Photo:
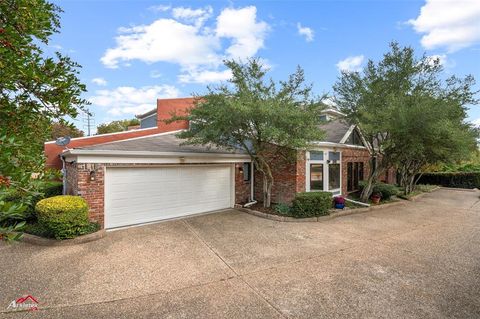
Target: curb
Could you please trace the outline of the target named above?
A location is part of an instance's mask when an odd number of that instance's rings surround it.
[[[103,229],[96,232],[89,234],[84,235],[71,239],[60,240],[45,238],[37,236],[30,234],[24,233],[20,241],[35,245],[44,246],[69,246],[76,245],[98,240],[106,236],[106,231]]]
[[[302,218],[297,218],[286,216],[282,216],[271,214],[266,213],[241,207],[236,209],[249,214],[262,218],[276,221],[281,222],[295,222],[299,223],[306,222],[320,222],[325,221],[344,216],[359,214],[367,212],[381,208],[402,205],[406,203],[406,201],[401,200],[395,202],[374,206],[344,210],[336,211],[335,210],[328,215],[320,216],[316,217]]]
[[[446,187],[440,186],[436,189],[434,190],[441,189],[457,191],[473,192],[477,192],[478,190],[477,188],[471,189],[464,188],[460,188]]]

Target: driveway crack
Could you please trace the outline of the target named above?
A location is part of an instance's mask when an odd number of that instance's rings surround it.
[[[276,312],[283,318],[287,318],[281,311],[281,310],[272,303],[252,286],[232,267],[225,260],[217,251],[206,242],[188,222],[187,220],[183,220],[183,222],[186,226],[200,242],[201,242],[214,254],[236,275],[228,278],[238,278],[242,282],[258,297],[271,307]]]

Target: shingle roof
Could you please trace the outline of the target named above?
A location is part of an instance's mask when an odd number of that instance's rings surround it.
[[[350,124],[349,124],[345,121],[341,119],[336,119],[328,122],[319,126],[324,132],[325,130],[325,138],[322,140],[325,142],[339,143],[348,131],[350,128]]]
[[[180,145],[185,141],[175,136],[179,132],[170,132],[172,133],[155,135],[127,140],[113,142],[77,148],[83,150],[94,150],[127,151],[136,152],[134,151],[165,152],[173,152],[196,153],[236,154],[244,154],[243,150],[230,150],[214,147],[191,145]]]

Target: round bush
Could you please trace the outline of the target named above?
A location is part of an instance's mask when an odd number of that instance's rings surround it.
[[[88,206],[85,200],[78,196],[59,195],[41,200],[36,204],[35,209],[39,224],[44,227],[57,239],[74,238],[83,232],[84,228],[89,224],[88,217]]]
[[[329,192],[304,192],[302,193],[297,193],[292,203],[291,216],[297,218],[303,218],[321,216],[330,214],[328,210],[332,208],[333,204],[332,194]]]

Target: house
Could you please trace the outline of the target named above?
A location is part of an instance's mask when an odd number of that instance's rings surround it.
[[[187,112],[193,105],[193,99],[158,100],[156,109],[139,116],[141,136],[134,136],[111,141],[109,136],[99,136],[99,143],[80,144],[78,138],[60,155],[65,162],[65,181],[67,194],[80,195],[86,199],[90,208],[90,219],[98,222],[106,229],[139,224],[224,209],[262,198],[262,176],[254,168],[248,155],[239,150],[233,151],[215,147],[185,145],[176,135],[181,129],[188,129],[188,123],[180,121],[166,125],[162,120],[170,118],[172,112]],[[307,151],[294,149],[292,158],[280,157],[272,152],[271,163],[274,179],[272,203],[290,202],[297,192],[312,191],[329,191],[334,195],[345,194],[358,189],[358,183],[369,174],[369,149],[358,128],[347,124],[343,119],[343,114],[333,108],[323,112],[325,123],[320,126],[326,133],[324,140],[315,143]]]

